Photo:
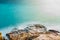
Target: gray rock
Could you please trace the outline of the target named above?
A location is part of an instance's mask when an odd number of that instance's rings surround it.
[[[27,30],[30,32],[46,32],[46,27],[42,25],[38,24],[34,24],[32,25],[27,25],[29,26],[24,29]]]

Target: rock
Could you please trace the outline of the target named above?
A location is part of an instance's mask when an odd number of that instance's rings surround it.
[[[54,33],[57,35],[60,35],[60,32],[55,30],[48,30],[49,32]]]
[[[3,37],[1,31],[0,33],[0,40],[5,40],[5,37]]]
[[[20,30],[12,32],[6,34],[6,36],[7,36],[9,40],[25,40],[26,36],[28,35],[25,30]]]
[[[2,40],[2,33],[0,33],[0,40]]]
[[[46,32],[47,31],[45,26],[38,24],[32,24],[34,25],[30,25],[24,29],[27,30],[30,32],[34,33],[35,32],[40,32],[38,33],[42,32]]]
[[[18,29],[20,30],[16,29],[18,30],[15,29],[15,30],[11,32],[6,34],[6,35],[9,39],[10,40],[60,40],[60,35],[57,35],[58,32],[59,34],[59,32],[55,30],[51,30],[47,31],[47,28],[45,26],[38,24],[31,24],[33,25],[28,25],[27,27],[23,29]]]
[[[49,32],[60,33],[59,31],[53,30],[48,30]]]
[[[11,32],[18,31],[18,28],[13,28],[11,31]]]
[[[47,33],[49,34],[43,33],[45,34],[40,34],[39,37],[38,37],[34,39],[31,40],[60,40],[60,36],[58,35],[53,34],[51,33]]]
[[[15,28],[9,33],[5,35],[10,39],[8,40],[20,40],[18,39],[23,40],[30,40],[34,38],[38,37],[40,32],[46,32],[46,30],[45,26],[38,24],[32,24],[34,25],[29,25],[29,26],[23,29],[17,30],[19,29]]]

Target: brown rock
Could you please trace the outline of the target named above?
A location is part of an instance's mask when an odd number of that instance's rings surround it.
[[[0,33],[0,40],[2,40],[2,33]]]

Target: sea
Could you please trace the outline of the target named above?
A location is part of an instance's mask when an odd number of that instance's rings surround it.
[[[54,1],[49,1],[45,0],[47,1],[35,0],[31,1],[33,0],[26,0],[20,3],[11,3],[7,2],[9,3],[1,2],[0,3],[0,33],[1,31],[4,36],[5,34],[10,32],[13,28],[17,27],[18,28],[23,28],[19,25],[22,25],[28,23],[33,23],[31,22],[36,23],[37,22],[44,25],[49,29],[52,29],[60,31],[60,10],[59,12],[60,8],[59,10],[60,7],[57,5],[52,2]],[[25,26],[24,25],[24,27],[25,27]]]

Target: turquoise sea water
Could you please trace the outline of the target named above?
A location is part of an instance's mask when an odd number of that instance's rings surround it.
[[[5,34],[13,29],[12,28],[17,27],[16,25],[21,24],[26,22],[40,22],[40,24],[44,24],[49,29],[49,28],[56,29],[56,30],[60,30],[59,26],[60,27],[60,15],[59,14],[60,11],[58,11],[58,13],[54,11],[56,10],[57,7],[56,6],[51,6],[54,5],[52,3],[51,4],[49,2],[51,1],[45,3],[45,1],[43,1],[40,3],[39,0],[34,0],[32,1],[32,0],[25,0],[25,1],[23,1],[22,3],[19,4],[13,4],[11,3],[11,4],[8,4],[8,3],[0,3],[0,32],[2,32],[3,34]],[[23,28],[20,25],[19,27]],[[59,10],[59,8],[57,10]],[[49,4],[48,3],[49,3]],[[50,5],[49,4],[50,4]],[[52,10],[52,11],[51,11]],[[56,13],[56,14],[55,13]]]
[[[25,5],[21,5],[15,4],[17,5],[13,4],[0,4],[0,29],[6,28],[7,27],[11,25],[16,25],[16,24],[25,22],[29,21],[33,21],[35,19],[35,15],[34,12],[35,14],[34,9],[33,7],[35,6],[30,7],[32,6]]]
[[[21,24],[22,23],[30,21],[37,21],[44,22],[53,23],[57,23],[55,24],[59,23],[59,18],[60,20],[59,16],[55,17],[57,16],[51,16],[44,13],[41,13],[40,6],[38,5],[23,5],[19,4],[21,5],[17,4],[16,5],[14,4],[0,4],[0,29],[6,28],[7,27],[11,25],[13,25],[13,26],[19,23]]]
[[[14,15],[15,14],[13,10],[15,10],[16,7],[14,5],[4,4],[0,4],[0,29],[3,28],[4,28],[10,25],[15,25],[16,24],[16,20],[17,20]]]
[[[49,5],[46,4],[44,5],[44,4],[40,4],[40,2],[39,1],[36,1],[36,0],[34,1],[34,0],[32,1],[32,0],[30,1],[30,0],[25,0],[25,1],[23,1],[22,3],[19,4],[8,4],[8,3],[0,3],[0,29],[3,29],[3,28],[9,27],[10,25],[13,25],[13,26],[19,23],[20,24],[25,22],[29,22],[29,21],[40,21],[40,22],[44,22],[44,23],[55,23],[55,24],[60,24],[60,15],[58,14],[56,15],[54,14],[54,12],[52,12],[52,13],[50,11],[48,11],[48,9],[47,9],[47,11],[44,11],[45,10],[45,7],[50,8]],[[45,6],[45,5],[47,5],[47,6]],[[43,3],[43,2],[42,3]],[[50,10],[50,9],[49,10]],[[51,9],[52,10],[52,9]],[[51,14],[50,14],[51,13]],[[53,13],[53,14],[52,14]],[[58,15],[58,16],[57,16]]]
[[[31,19],[30,15],[32,16],[32,14],[28,14],[27,15],[28,9],[30,7],[28,7],[24,5],[20,5],[8,4],[0,4],[0,29],[7,27],[11,25],[16,25],[17,23],[21,23],[25,21],[27,21]],[[25,13],[24,14],[24,12],[25,12]],[[29,16],[28,17],[28,15],[29,15]]]

